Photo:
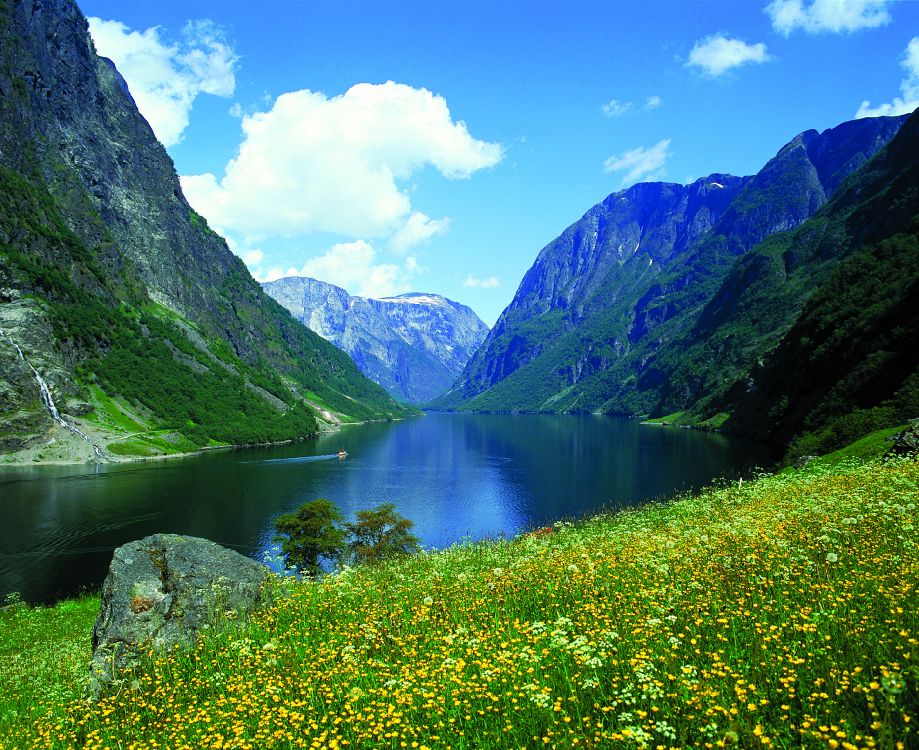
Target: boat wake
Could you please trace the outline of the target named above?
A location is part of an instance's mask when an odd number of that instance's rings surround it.
[[[249,464],[284,464],[307,463],[337,459],[339,458],[338,454],[324,454],[313,456],[302,456],[283,458],[266,459],[258,460],[243,461],[240,463]]]

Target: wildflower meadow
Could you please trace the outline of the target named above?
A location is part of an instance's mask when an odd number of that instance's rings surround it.
[[[45,698],[21,676],[29,669],[29,651],[2,654],[4,708],[16,707],[16,718],[0,725],[2,747],[71,748],[445,748],[624,747],[647,748],[919,748],[919,549],[915,523],[919,489],[919,463],[902,459],[790,471],[572,524],[562,523],[512,540],[469,544],[330,575],[314,583],[279,579],[277,603],[248,622],[207,633],[193,651],[151,656],[143,669],[125,676],[120,689],[95,703],[84,696],[85,669],[69,658],[55,676],[42,670],[41,679],[58,687]],[[41,610],[20,610],[0,618],[1,633],[43,616]],[[79,642],[85,664],[89,657],[88,625]]]

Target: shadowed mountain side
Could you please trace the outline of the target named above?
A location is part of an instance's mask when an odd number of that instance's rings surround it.
[[[820,134],[810,130],[791,141],[754,177],[740,178],[712,175],[687,186],[654,183],[637,185],[607,198],[544,249],[525,277],[515,297],[451,391],[435,403],[439,407],[478,410],[593,411],[642,415],[658,408],[668,393],[668,368],[658,367],[658,360],[673,342],[685,342],[739,259],[769,235],[798,226],[822,206],[844,178],[862,166],[895,135],[905,118],[875,118],[846,123]]]
[[[55,402],[70,416],[95,419],[110,432],[164,433],[169,438],[153,452],[194,449],[210,442],[244,442],[292,438],[315,432],[318,427],[311,403],[341,419],[390,418],[408,413],[360,373],[348,357],[301,325],[259,288],[242,263],[185,201],[171,160],[136,107],[124,81],[109,61],[95,55],[84,18],[72,0],[0,4],[0,280],[0,362],[0,446],[8,450],[43,441],[56,429],[41,402],[28,364],[43,374]],[[25,352],[21,362],[14,346]]]

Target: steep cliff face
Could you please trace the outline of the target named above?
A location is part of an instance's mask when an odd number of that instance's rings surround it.
[[[175,428],[177,446],[294,437],[316,430],[315,412],[304,399],[344,418],[389,417],[405,413],[382,390],[362,377],[348,357],[303,327],[261,290],[244,266],[185,201],[172,162],[137,109],[123,80],[109,61],[95,55],[83,16],[71,0],[27,0],[0,3],[0,330],[0,358],[4,365],[0,399],[6,448],[46,439],[51,424],[36,399],[36,386],[29,364],[43,374],[55,399],[76,415],[100,418],[99,404],[132,414],[133,425],[160,431]],[[176,409],[190,398],[201,400],[200,408]],[[158,390],[147,385],[157,378],[166,384]],[[184,393],[198,382],[201,393]],[[36,338],[36,330],[47,330],[51,336]],[[21,346],[26,360],[18,358],[14,346]]]
[[[397,399],[417,404],[424,403],[440,395],[451,386],[472,354],[485,338],[488,328],[470,308],[435,294],[410,293],[396,297],[379,299],[351,296],[343,289],[327,283],[304,277],[290,277],[263,284],[265,290],[307,326],[351,355],[363,373],[382,386]]]
[[[887,147],[839,189],[825,209],[799,229],[770,239],[741,261],[726,283],[733,304],[714,306],[701,317],[700,343],[712,350],[711,342],[722,342],[750,323],[750,311],[759,308],[755,301],[767,296],[779,308],[787,307],[785,300],[806,273],[812,291],[800,312],[775,345],[726,392],[716,391],[695,407],[698,413],[720,411],[731,415],[724,427],[779,443],[791,443],[790,456],[823,453],[850,443],[870,431],[903,423],[919,414],[919,205],[919,113],[913,113]],[[746,273],[752,265],[782,270],[783,275]]]
[[[454,387],[437,404],[444,407],[489,410],[599,410],[620,413],[645,413],[655,408],[667,386],[667,371],[655,365],[662,350],[691,331],[699,314],[714,297],[737,260],[769,235],[798,226],[817,211],[845,178],[867,162],[897,131],[905,118],[877,118],[850,122],[825,132],[807,131],[791,141],[754,177],[739,178],[715,174],[687,186],[654,183],[639,185],[609,196],[542,251],[507,308]]]

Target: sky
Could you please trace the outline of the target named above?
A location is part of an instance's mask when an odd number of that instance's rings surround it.
[[[919,3],[914,0],[605,1],[393,0],[382,2],[279,0],[260,4],[231,0],[81,0],[97,51],[115,61],[142,112],[176,164],[186,196],[261,281],[302,274],[340,285],[354,295],[381,297],[413,291],[437,293],[468,305],[492,326],[542,248],[607,195],[642,181],[690,182],[711,173],[754,174],[792,137],[807,129],[823,130],[855,117],[900,114],[919,107]]]

